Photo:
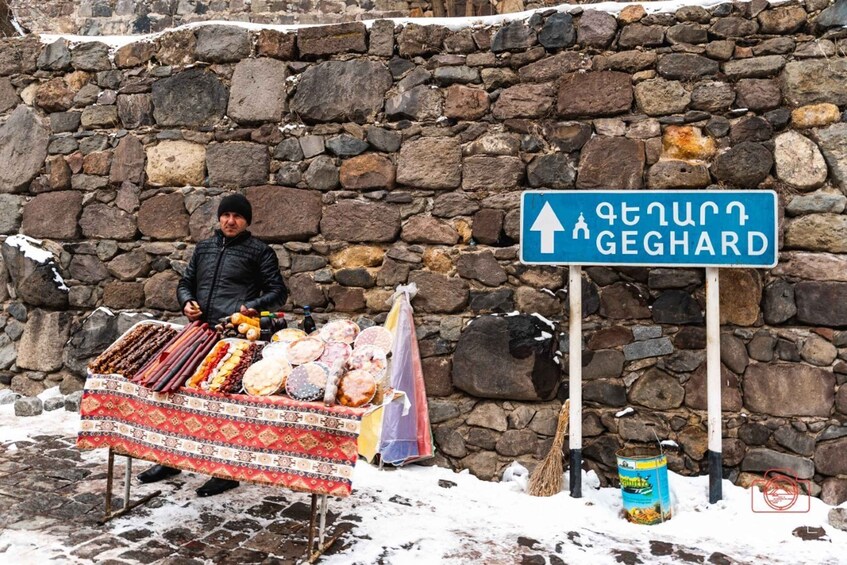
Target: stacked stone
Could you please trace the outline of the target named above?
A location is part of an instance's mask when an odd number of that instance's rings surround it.
[[[46,2],[34,2],[30,0],[9,0],[9,5],[20,24],[33,33],[54,33],[59,32],[83,35],[121,35],[157,32],[185,24],[206,21],[239,21],[263,24],[328,24],[384,18],[444,16],[445,2],[438,2],[435,14],[432,1],[425,0],[373,0],[351,1],[331,0],[291,2],[263,0],[213,0],[205,2],[194,0],[164,2],[149,0],[123,0],[119,2],[104,0],[84,0],[78,3],[67,0],[50,0]],[[472,0],[474,15],[489,15],[495,13],[494,5],[487,0]],[[509,6],[513,12],[551,5],[550,1],[530,0]],[[466,15],[466,2],[453,6],[455,13],[450,15]]]
[[[483,356],[485,339],[463,327],[474,316],[518,310],[564,320],[563,269],[525,266],[517,260],[521,189],[773,188],[781,195],[781,264],[771,271],[724,270],[720,283],[724,332],[725,461],[734,479],[776,462],[792,466],[811,478],[829,501],[847,498],[847,375],[847,258],[847,146],[845,138],[847,59],[817,13],[826,3],[798,5],[732,4],[647,15],[641,7],[628,7],[617,17],[599,11],[549,12],[497,28],[460,29],[381,22],[300,29],[293,33],[214,26],[179,31],[119,48],[112,57],[103,43],[41,45],[31,38],[0,43],[0,106],[9,117],[0,131],[0,231],[57,241],[56,261],[69,288],[63,303],[34,298],[33,280],[10,268],[13,253],[3,248],[13,307],[29,311],[20,345],[8,310],[0,359],[11,359],[2,382],[17,389],[41,375],[78,374],[121,322],[94,308],[145,309],[177,317],[174,289],[196,242],[210,234],[220,194],[240,190],[254,203],[253,233],[272,244],[292,293],[286,310],[308,304],[323,318],[340,313],[370,324],[382,320],[395,285],[416,282],[415,310],[440,464],[470,469],[481,476],[496,477],[515,456],[530,465],[545,454],[566,387],[543,387],[550,361],[568,365],[551,351],[491,351],[515,377],[512,398],[500,396],[462,350]],[[587,268],[583,286],[586,354],[586,460],[606,477],[614,474],[614,450],[625,442],[651,441],[653,430],[682,447],[672,458],[673,469],[693,473],[704,470],[703,276],[697,270]],[[72,338],[62,358],[43,365],[25,360],[27,330],[33,343],[60,343]],[[614,417],[627,404],[636,408],[632,416]],[[475,334],[479,349],[463,347],[462,342]]]

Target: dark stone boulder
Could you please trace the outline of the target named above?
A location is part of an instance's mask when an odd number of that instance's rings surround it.
[[[729,333],[723,332],[720,338],[721,351],[720,352],[721,360],[729,369],[738,374],[743,374],[749,363],[748,353],[743,341],[737,337]]]
[[[797,364],[772,364],[758,363],[748,367],[745,373],[743,390],[745,407],[753,412],[769,414],[782,417],[811,416],[828,417],[834,404],[834,389],[835,379],[832,373],[820,368]]]
[[[773,436],[777,443],[783,447],[795,453],[805,456],[810,456],[814,454],[815,440],[813,436],[796,431],[793,427],[788,426],[784,426],[775,431]]]
[[[834,4],[823,10],[819,15],[815,23],[819,28],[826,29],[836,27],[842,27],[847,26],[847,0],[837,0]]]
[[[617,21],[614,15],[604,11],[594,10],[585,10],[579,18],[578,27],[578,41],[581,45],[600,48],[606,48],[615,37],[617,30]]]
[[[64,351],[64,365],[75,374],[82,376],[86,375],[86,367],[89,361],[98,355],[118,338],[117,316],[102,308],[96,310],[83,320],[75,323],[71,326],[70,339]]]
[[[750,446],[756,446],[765,445],[771,436],[772,432],[768,427],[762,424],[754,422],[749,422],[740,426],[738,430],[738,437],[746,444]]]
[[[355,52],[364,53],[367,49],[367,31],[364,24],[360,22],[350,22],[329,26],[301,27],[297,32],[297,46],[303,58],[312,59],[338,53]]]
[[[629,111],[633,100],[633,92],[630,74],[613,71],[598,71],[585,73],[570,73],[565,75],[562,80],[558,92],[557,107],[559,115],[566,118],[588,118],[614,115]]]
[[[524,51],[536,43],[537,39],[535,31],[523,22],[515,21],[501,27],[494,36],[491,43],[491,50],[496,53],[507,51]]]
[[[152,89],[154,109],[154,118],[159,126],[191,126],[195,127],[215,125],[226,113],[229,95],[228,89],[215,75],[200,68],[192,68],[165,79],[154,82]]]
[[[774,163],[773,153],[760,143],[748,142],[743,142],[734,146],[716,158],[712,167],[712,172],[718,180],[734,187],[753,189],[767,177]]]
[[[581,151],[576,188],[583,189],[638,189],[643,187],[643,173],[646,160],[644,145],[642,141],[618,137],[596,136],[588,141]],[[608,165],[612,162],[617,163],[613,168]]]
[[[320,193],[315,191],[276,187],[268,185],[248,188],[244,193],[253,206],[254,214],[251,230],[256,236],[268,241],[280,241],[305,240],[318,233],[322,216],[321,200]]]
[[[657,70],[659,74],[668,79],[681,80],[694,80],[704,76],[711,76],[717,74],[719,70],[718,62],[699,55],[686,53],[676,53],[662,56],[658,63]]]
[[[590,125],[572,121],[556,122],[550,122],[543,123],[543,135],[550,144],[559,151],[563,153],[568,153],[579,150],[592,137],[592,129]]]
[[[616,378],[622,375],[624,363],[624,356],[619,350],[607,349],[606,350],[590,351],[583,352],[582,362],[583,370],[582,375],[583,379],[587,380],[603,378]]]
[[[324,237],[330,240],[345,240],[349,242],[389,242],[394,240],[400,231],[400,217],[399,210],[395,207],[384,204],[344,200],[326,207],[320,220],[320,230]]]
[[[620,407],[626,406],[627,402],[626,391],[626,387],[621,379],[604,379],[606,378],[588,381],[583,384],[583,400],[587,402],[595,402],[605,406]]]
[[[686,326],[682,328],[674,338],[673,345],[679,349],[688,350],[705,349],[706,343],[705,330],[701,327]]]
[[[574,44],[576,39],[576,31],[573,24],[573,19],[571,15],[567,13],[560,12],[552,14],[548,17],[538,35],[538,41],[548,50],[552,50],[570,46]]]
[[[109,46],[103,42],[94,41],[81,43],[76,46],[71,53],[71,65],[77,70],[98,72],[96,71],[106,71],[111,69],[111,64],[109,58]]]
[[[251,40],[249,31],[238,26],[214,25],[209,25],[197,28],[196,37],[195,54],[198,60],[219,63],[235,62],[250,56]]]
[[[696,370],[685,384],[685,405],[694,410],[706,410],[708,406],[707,401],[707,367],[705,363]],[[721,410],[731,412],[739,412],[742,408],[742,394],[740,388],[739,378],[722,364],[720,373],[721,385]]]
[[[32,240],[23,236],[17,236],[6,240],[2,245],[2,257],[9,275],[11,285],[15,289],[18,299],[27,304],[55,308],[68,308],[68,289],[61,280],[58,266],[49,252],[40,247]],[[23,247],[35,248],[36,253],[45,257],[31,258],[32,253],[24,252]]]
[[[556,394],[562,374],[554,359],[557,343],[554,330],[535,316],[528,315],[507,316],[482,316],[474,320],[461,335],[453,359],[453,383],[455,387],[477,397],[518,400],[551,400]]]
[[[18,344],[17,357],[16,363],[18,368],[41,372],[51,372],[56,371],[62,367],[62,354],[63,348],[68,338],[71,316],[71,312],[53,312],[35,309],[30,314],[23,333]],[[19,377],[27,378],[24,374]]]
[[[41,122],[34,112],[24,105],[19,105],[0,129],[0,193],[16,192],[26,187],[38,173],[42,166],[47,155],[47,150],[49,142],[49,130]]]
[[[421,312],[432,313],[454,313],[462,311],[468,304],[469,295],[467,282],[458,277],[452,277],[428,271],[417,270],[410,273],[408,280],[418,286],[418,293],[412,301],[413,307]]]
[[[491,251],[483,251],[478,253],[465,253],[461,254],[456,264],[458,273],[461,277],[478,281],[486,286],[495,287],[507,282],[507,273],[497,261]]]
[[[302,75],[289,108],[306,122],[353,121],[361,123],[371,120],[383,108],[385,93],[393,83],[391,72],[381,63],[371,61],[331,61],[319,64],[306,70]]]
[[[527,168],[527,176],[530,186],[558,189],[573,188],[576,177],[576,171],[573,161],[567,154],[561,153],[536,156],[529,164]]]
[[[769,324],[777,324],[784,323],[797,313],[797,308],[795,302],[795,297],[794,286],[788,282],[782,279],[778,279],[765,287],[764,291],[762,311],[765,322]]]
[[[847,326],[847,301],[843,300],[847,293],[847,283],[843,282],[813,281],[801,281],[795,285],[794,290],[798,321],[809,324],[836,327]]]
[[[411,23],[404,26],[402,30],[397,36],[397,45],[400,56],[409,58],[420,55],[426,55],[440,51],[445,39],[449,32],[447,28],[443,26],[433,25],[422,25]]]
[[[699,303],[687,292],[682,290],[667,290],[662,293],[654,302],[652,306],[652,316],[654,321],[658,323],[671,324],[702,324],[704,319]]]
[[[609,318],[617,319],[640,318],[651,318],[651,313],[641,292],[636,286],[628,283],[616,283],[610,286],[603,288],[600,294],[600,315]]]
[[[238,187],[255,186],[267,183],[270,164],[270,158],[266,146],[257,143],[241,142],[233,142],[207,145],[206,154],[206,164],[210,186]]]
[[[618,438],[610,435],[605,435],[598,438],[583,448],[583,454],[586,460],[595,461],[600,463],[610,468],[615,468],[617,464],[616,453],[622,446]]]
[[[847,474],[847,438],[841,438],[833,441],[821,443],[815,448],[815,468],[819,473],[827,475],[842,475]]]
[[[475,312],[495,312],[504,313],[513,311],[515,307],[514,296],[514,290],[507,288],[502,288],[491,291],[470,291],[469,309]]]
[[[69,69],[71,62],[71,54],[68,48],[66,40],[60,38],[44,47],[37,59],[37,65],[39,69],[58,71]]]
[[[677,408],[682,405],[685,394],[685,390],[677,378],[653,367],[631,385],[629,393],[630,402],[657,410],[665,410]]]
[[[786,469],[791,471],[792,475],[798,478],[809,479],[814,475],[816,465],[810,459],[776,451],[768,448],[756,448],[747,452],[742,463],[741,470],[749,472],[765,472],[774,469]]]

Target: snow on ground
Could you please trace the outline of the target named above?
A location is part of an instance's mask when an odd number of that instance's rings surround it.
[[[79,424],[79,414],[60,409],[54,411],[44,412],[41,416],[24,418],[14,416],[14,404],[0,405],[0,445],[8,448],[16,441],[22,440],[35,436],[48,434],[75,435]],[[42,391],[42,393],[37,396],[43,400],[60,395],[58,386]]]
[[[741,562],[844,564],[843,551],[847,544],[847,533],[827,525],[828,505],[813,497],[807,513],[754,513],[751,509],[751,491],[723,482],[724,501],[708,504],[708,477],[684,477],[670,472],[670,483],[674,500],[674,518],[655,527],[630,524],[620,517],[622,506],[618,488],[595,488],[599,483],[594,473],[583,474],[583,499],[572,499],[566,491],[549,498],[530,497],[522,491],[526,480],[516,471],[516,481],[498,483],[481,481],[466,472],[456,473],[443,468],[414,466],[398,469],[379,469],[361,461],[356,465],[353,496],[345,499],[330,499],[330,511],[362,518],[350,534],[346,551],[321,561],[329,564],[372,563],[380,559],[393,565],[428,563],[516,563],[527,550],[516,542],[521,535],[538,541],[531,552],[554,553],[569,563],[616,564],[615,550],[633,551],[657,563],[677,563],[679,557],[650,555],[650,541],[663,541],[708,555],[717,551]],[[152,509],[144,518],[132,515],[116,520],[109,526],[114,534],[142,526],[163,531],[193,520],[203,511],[224,512],[235,516],[268,492],[264,486],[245,486],[222,497],[198,500],[188,488],[167,495],[173,503]],[[74,436],[78,425],[78,415],[61,410],[28,419],[14,417],[12,405],[0,406],[0,446],[44,433]],[[63,549],[57,539],[38,533],[8,530],[0,533],[0,547],[10,545],[5,555],[22,564],[60,555]],[[822,540],[805,542],[791,533],[801,526],[824,527],[827,536]],[[105,460],[105,451],[85,452],[85,460]],[[193,477],[199,486],[204,477]],[[53,388],[43,396],[57,394]],[[139,461],[137,470],[148,465]]]

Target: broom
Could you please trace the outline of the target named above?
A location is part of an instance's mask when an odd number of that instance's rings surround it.
[[[544,460],[536,468],[532,474],[528,486],[528,493],[533,496],[552,496],[562,491],[563,475],[563,456],[562,451],[565,437],[568,431],[569,417],[569,398],[564,404],[559,415],[556,432],[551,448]]]

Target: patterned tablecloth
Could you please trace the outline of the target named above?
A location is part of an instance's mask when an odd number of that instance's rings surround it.
[[[344,497],[351,493],[353,469],[358,456],[357,441],[366,410],[295,401],[286,397],[260,398],[243,395],[220,395],[184,389],[174,394],[156,393],[114,375],[92,375],[87,379],[81,406],[81,426],[76,445],[81,449],[110,447],[117,453],[207,475],[250,482],[283,486],[293,490]]]

